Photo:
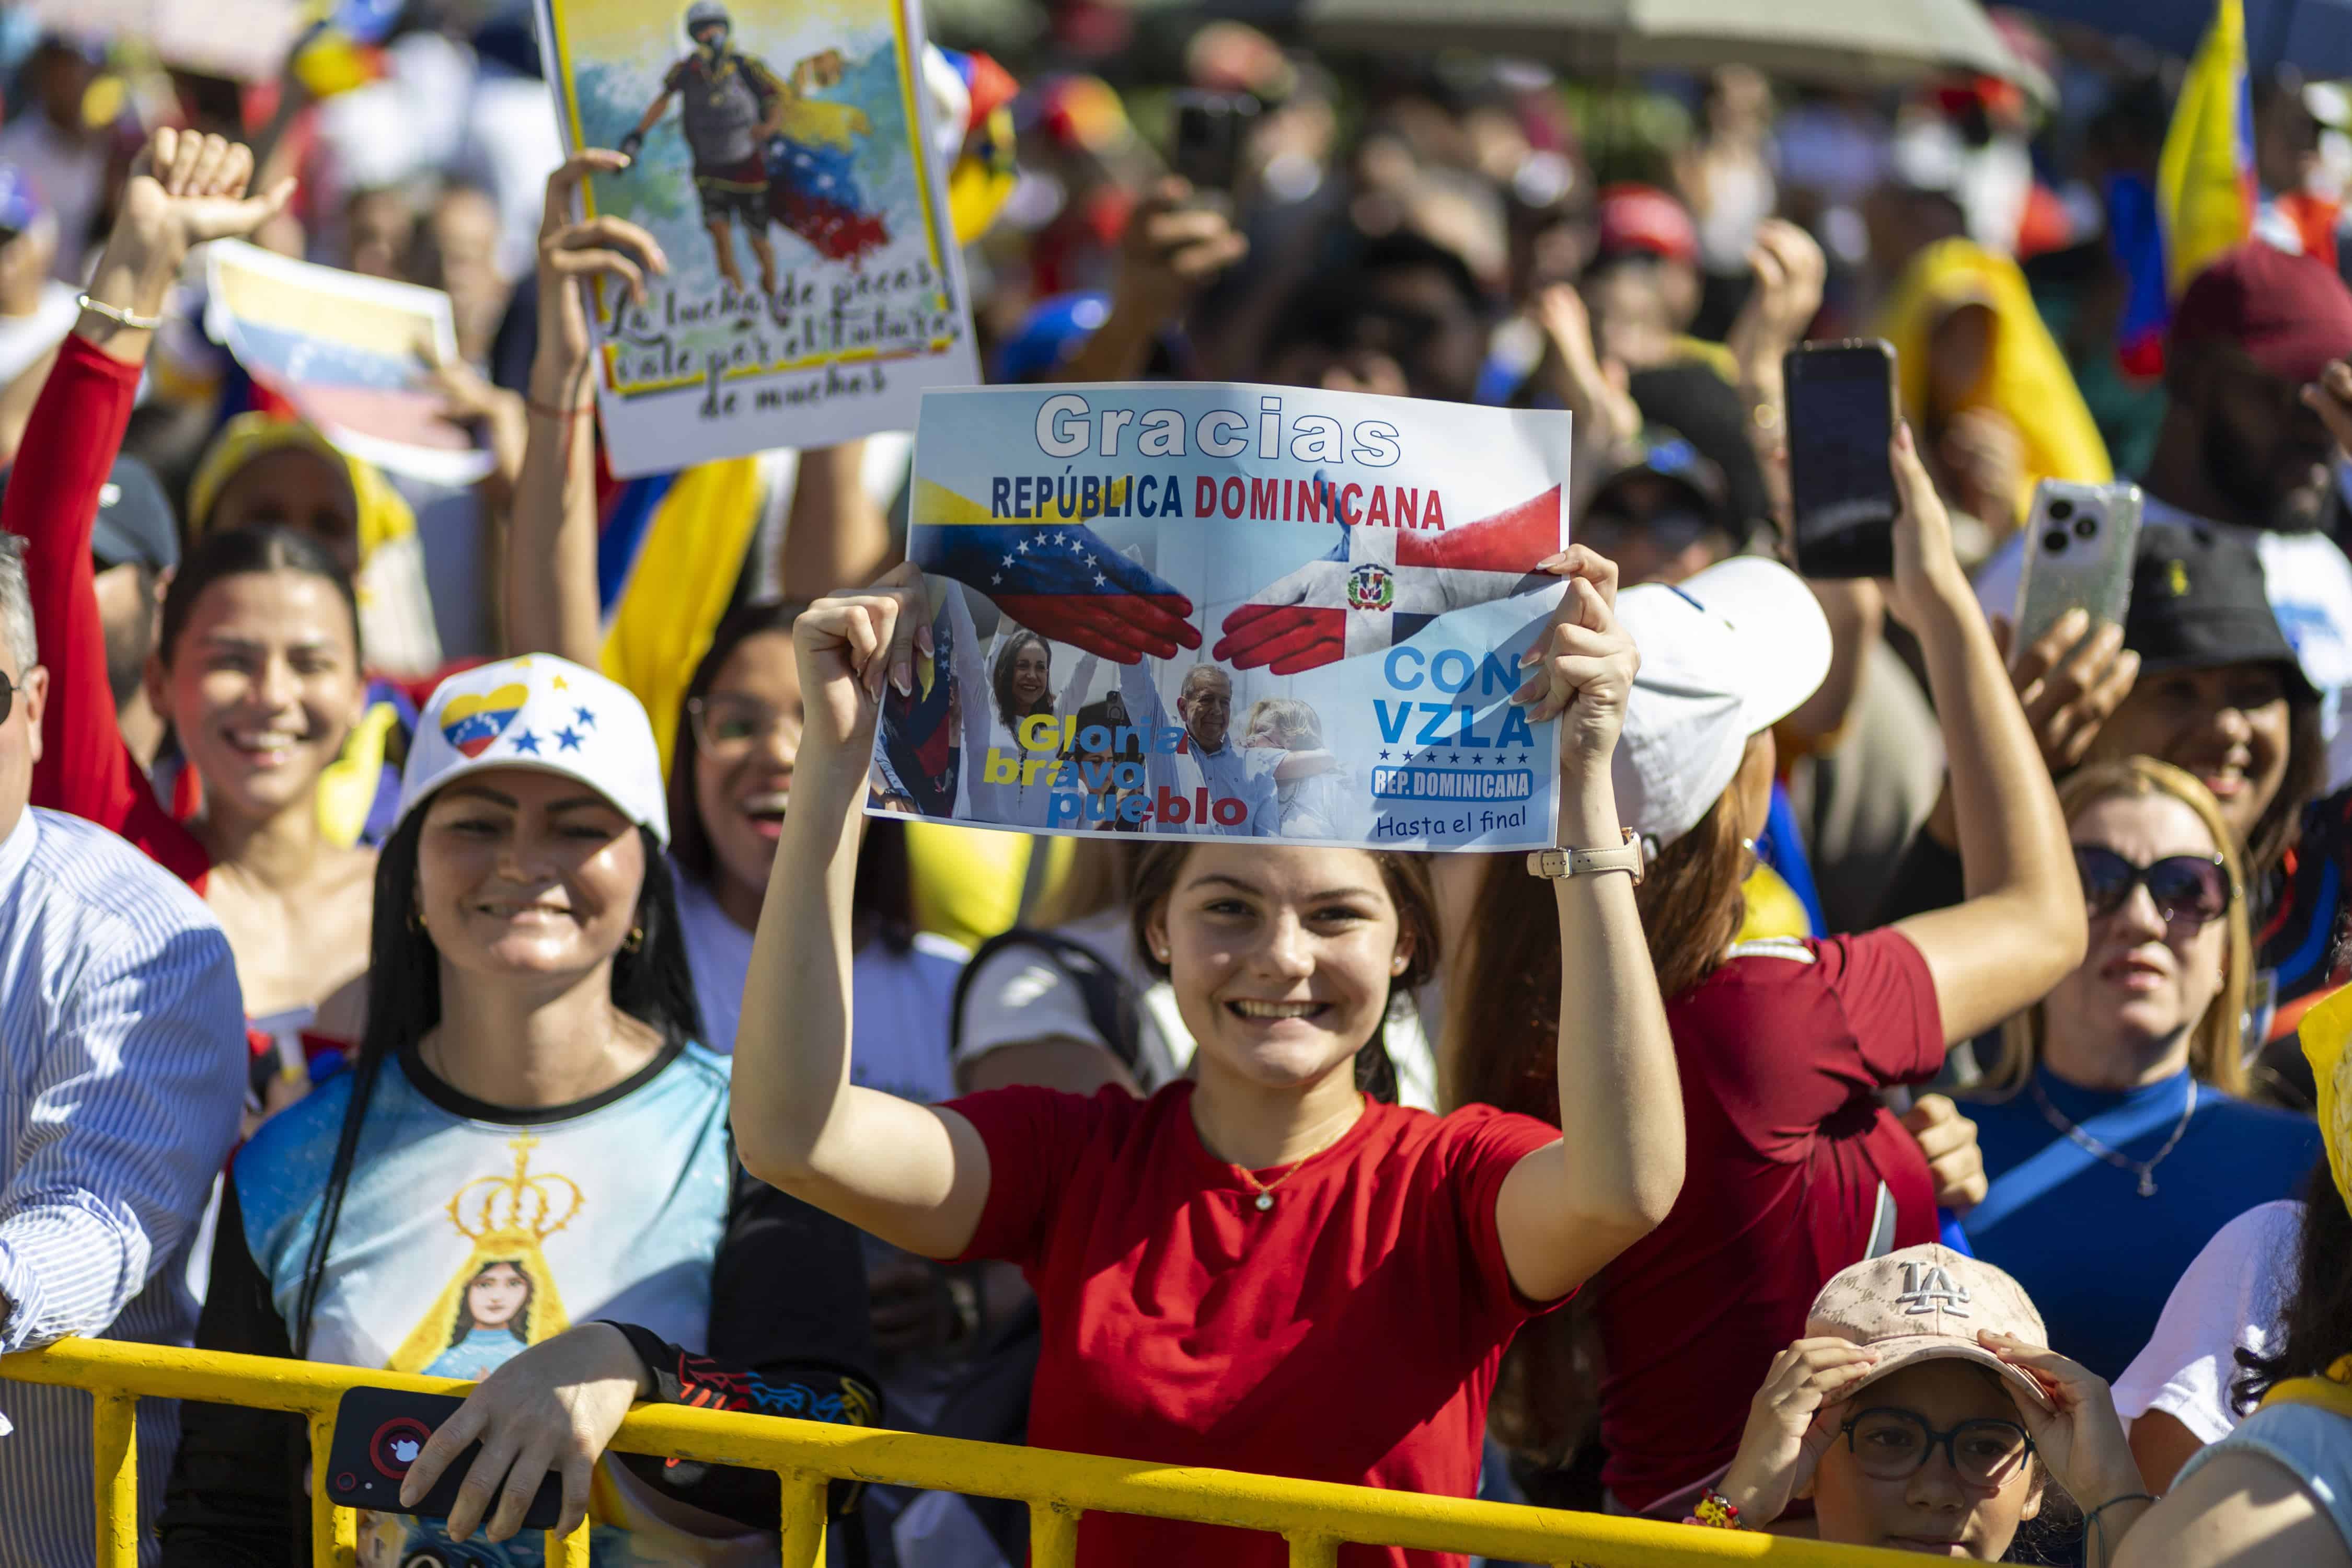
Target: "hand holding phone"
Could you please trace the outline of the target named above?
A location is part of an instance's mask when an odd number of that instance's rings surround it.
[[[2134,560],[2142,515],[2142,494],[2136,485],[2118,483],[2094,486],[2061,480],[2043,480],[2037,486],[2025,531],[2012,646],[2023,649],[2040,641],[2070,608],[2085,610],[2092,626],[2123,624],[2129,604]]]
[[[455,1396],[360,1387],[347,1391],[339,1404],[323,1486],[328,1499],[338,1505],[446,1521],[458,1506],[458,1489],[484,1449],[481,1441],[472,1442],[441,1470],[425,1495],[410,1505],[401,1502],[402,1487],[435,1435],[466,1403]],[[545,1472],[520,1521],[523,1529],[544,1530],[556,1527],[563,1514],[563,1479],[552,1469]]]
[[[1220,194],[1227,202],[1238,180],[1247,132],[1259,113],[1259,102],[1250,95],[1184,89],[1173,94],[1174,134],[1170,161],[1171,170],[1189,182],[1196,193],[1213,200]]]

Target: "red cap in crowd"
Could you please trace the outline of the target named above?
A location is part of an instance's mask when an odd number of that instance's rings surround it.
[[[2216,341],[2235,344],[2272,375],[2297,384],[2314,381],[2328,362],[2352,354],[2352,293],[2334,271],[2316,260],[2254,240],[2226,250],[2192,279],[2174,310],[2168,349],[2175,355],[2196,344]]]
[[[1680,202],[1658,187],[1634,184],[1618,184],[1604,187],[1598,195],[1598,255],[1601,259],[1643,253],[1685,264],[1696,264],[1698,258],[1697,237],[1692,218]]]

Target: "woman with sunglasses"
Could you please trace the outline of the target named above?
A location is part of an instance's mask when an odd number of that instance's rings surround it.
[[[2092,765],[2071,776],[2060,791],[2091,922],[2088,955],[2040,1004],[2009,1023],[1970,1116],[1977,1120],[1990,1193],[1962,1222],[1977,1254],[2015,1274],[2039,1302],[2057,1339],[2102,1378],[2116,1377],[2148,1340],[2169,1289],[2221,1226],[2253,1205],[2290,1195],[2319,1152],[2319,1131],[2308,1119],[2242,1100],[2252,944],[2239,841],[2215,796],[2189,773],[2145,756]]]
[[[1999,1268],[1931,1244],[1858,1263],[1831,1279],[1812,1305],[1801,1337],[1777,1356],[1752,1404],[1737,1457],[1720,1484],[1703,1496],[1690,1521],[1733,1529],[1767,1529],[1798,1499],[1811,1499],[1820,1540],[1982,1561],[2002,1560],[2022,1526],[2042,1513],[2052,1483],[2064,1489],[2081,1512],[2084,1568],[2108,1568],[2117,1542],[2151,1501],[2140,1479],[2105,1382],[2049,1349],[2042,1316],[2020,1283]]]

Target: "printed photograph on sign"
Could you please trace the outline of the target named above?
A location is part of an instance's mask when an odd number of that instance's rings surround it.
[[[1152,383],[935,392],[925,396],[917,437],[908,553],[931,581],[933,647],[908,693],[887,691],[877,742],[875,809],[1045,833],[1213,834],[1376,847],[1500,850],[1550,843],[1558,768],[1552,726],[1533,727],[1509,698],[1561,589],[1535,565],[1565,546],[1568,416],[1247,384]]]
[[[599,401],[615,472],[630,476],[782,446],[813,446],[910,424],[922,388],[978,380],[960,267],[940,171],[928,156],[919,17],[896,0],[542,0],[542,33],[568,145],[619,149],[633,162],[588,184],[585,216],[615,215],[644,226],[665,250],[671,270],[651,278],[642,305],[604,289],[595,322],[604,378]]]

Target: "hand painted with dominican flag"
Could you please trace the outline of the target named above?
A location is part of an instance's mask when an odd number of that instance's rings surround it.
[[[1202,635],[1189,621],[1194,608],[1189,598],[1141,564],[1122,555],[1080,522],[938,525],[917,531],[914,559],[925,571],[957,579],[986,595],[1014,622],[1046,637],[1122,664],[1134,664],[1145,655],[1166,659],[1201,646]]]
[[[1331,552],[1263,587],[1226,616],[1212,658],[1240,669],[1270,666],[1276,675],[1287,675],[1391,647],[1412,637],[1440,615],[1541,586],[1548,579],[1534,575],[1537,566],[1560,551],[1560,489],[1557,486],[1523,503],[1454,531],[1427,531],[1340,524],[1341,538]]]

